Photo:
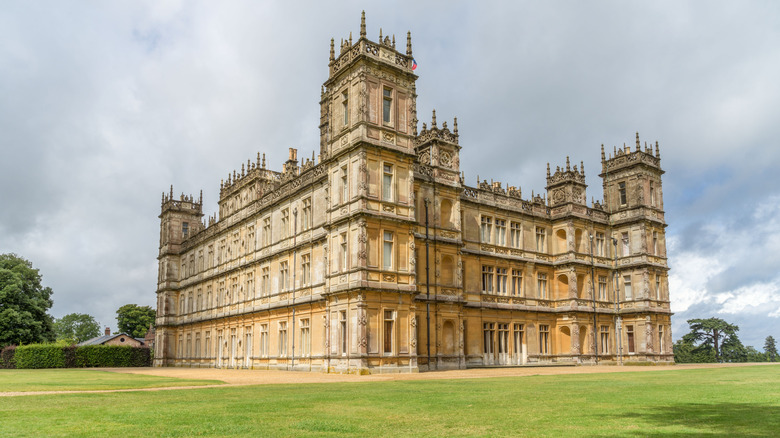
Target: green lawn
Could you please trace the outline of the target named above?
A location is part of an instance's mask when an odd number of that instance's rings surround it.
[[[194,386],[225,383],[220,381],[202,380],[192,380],[145,375],[118,373],[86,369],[58,369],[26,370],[0,370],[0,392],[62,391],[67,390],[103,390],[181,386]]]
[[[464,380],[408,381],[249,386],[163,391],[9,397],[0,397],[0,435],[5,436],[351,436],[553,436],[706,436],[710,437],[773,436],[780,434],[780,366],[758,366],[750,367],[607,374],[545,376]]]

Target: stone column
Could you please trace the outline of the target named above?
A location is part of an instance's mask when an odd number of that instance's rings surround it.
[[[581,347],[579,339],[579,331],[580,331],[578,322],[576,320],[572,320],[570,328],[571,344],[571,355],[578,355],[582,354],[581,351]],[[579,358],[576,359],[579,361]]]
[[[645,328],[646,354],[653,354],[654,350],[653,343],[653,326],[651,322],[651,317],[646,315],[645,322]]]

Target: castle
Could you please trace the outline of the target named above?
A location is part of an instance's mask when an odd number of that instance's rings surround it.
[[[561,363],[673,362],[659,145],[641,147],[638,133],[635,146],[616,149],[607,157],[601,147],[603,201],[587,205],[584,165],[547,168],[546,195],[524,199],[519,188],[486,181],[467,187],[458,166],[460,149],[457,121],[438,123],[435,115],[418,133],[414,63],[410,33],[404,51],[397,50],[394,37],[380,35],[376,43],[367,38],[364,14],[357,42],[351,36],[335,48],[331,39],[329,73],[321,92],[320,156],[299,161],[294,148],[279,172],[267,169],[264,156],[244,164],[221,183],[218,216],[203,220],[202,197],[173,197],[173,188],[162,197],[155,358],[155,366],[287,369],[333,372],[406,372],[486,366]]]

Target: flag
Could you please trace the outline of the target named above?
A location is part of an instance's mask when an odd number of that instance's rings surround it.
[[[417,64],[415,59],[413,57],[412,62],[412,70],[415,70],[417,68]]]

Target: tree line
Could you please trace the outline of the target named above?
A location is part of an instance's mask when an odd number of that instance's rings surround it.
[[[764,346],[764,351],[760,352],[752,346],[744,346],[738,337],[739,327],[718,318],[709,318],[707,319],[691,319],[687,321],[690,331],[674,344],[673,349],[676,363],[764,362],[775,362],[778,358],[777,345],[773,336],[767,336]]]
[[[58,342],[69,344],[79,343],[101,335],[101,326],[92,315],[81,313],[72,313],[55,320],[48,312],[53,304],[51,288],[42,286],[42,277],[38,269],[34,268],[31,262],[14,254],[0,254],[0,349],[9,345],[23,345]],[[149,306],[141,306],[134,304],[126,304],[117,309],[117,325],[120,333],[125,333],[133,337],[143,337],[154,322],[156,311]]]

